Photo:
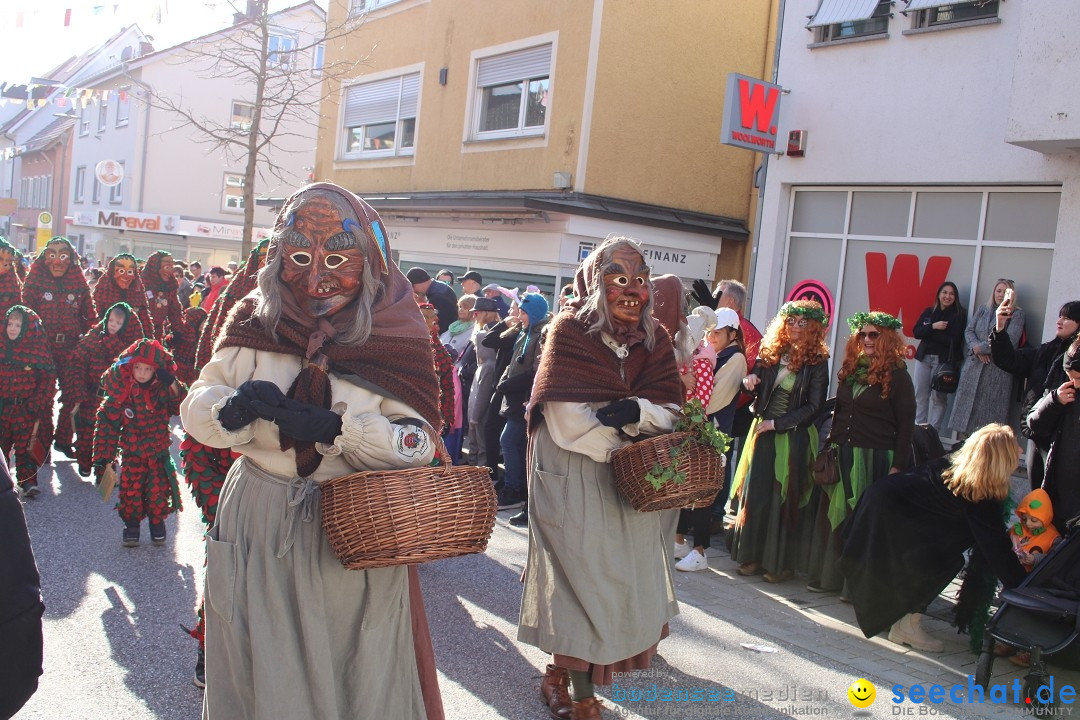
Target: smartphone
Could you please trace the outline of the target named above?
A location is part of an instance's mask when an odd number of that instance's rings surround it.
[[[1007,288],[1004,293],[1003,304],[1006,304],[1011,307],[1013,305],[1014,291],[1012,288]]]

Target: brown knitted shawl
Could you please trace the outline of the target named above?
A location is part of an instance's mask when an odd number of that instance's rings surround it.
[[[650,352],[641,341],[632,345],[626,360],[621,360],[604,344],[599,335],[586,333],[586,326],[569,311],[563,311],[546,326],[548,331],[536,376],[530,402],[533,410],[546,401],[585,402],[607,402],[634,396],[659,404],[681,405],[683,392],[675,362],[672,342],[661,324],[656,328],[655,348]]]
[[[435,372],[430,340],[423,338],[371,335],[366,342],[357,346],[342,346],[329,342],[320,350],[329,361],[328,371],[340,379],[388,398],[398,400],[415,409],[438,433],[442,426],[439,408],[439,384]],[[254,294],[245,298],[233,308],[216,341],[215,352],[225,347],[244,347],[305,358],[308,348],[310,331],[283,316],[276,327],[279,340],[275,341],[254,316],[258,296]],[[311,449],[297,443],[298,468],[300,472],[301,454],[309,455]],[[328,391],[318,404],[328,408],[333,403]],[[316,469],[309,466],[300,475],[305,476]],[[307,457],[306,462],[313,462],[320,457]],[[294,396],[295,385],[288,394]]]

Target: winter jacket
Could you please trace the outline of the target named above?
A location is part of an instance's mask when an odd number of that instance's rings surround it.
[[[916,360],[922,361],[929,355],[935,355],[946,361],[951,358],[958,363],[964,358],[963,344],[964,334],[967,324],[966,312],[955,304],[946,310],[940,310],[933,306],[925,309],[914,326],[913,336],[921,341],[916,352]],[[943,330],[933,329],[932,324],[944,320],[950,324]]]
[[[829,385],[828,364],[823,361],[813,365],[804,365],[799,371],[788,402],[788,411],[781,417],[774,420],[775,432],[785,432],[810,425],[822,407],[826,399]],[[757,375],[761,381],[755,388],[753,410],[754,414],[761,417],[768,406],[781,365],[763,366],[760,361],[755,364],[752,374]]]
[[[1026,381],[1022,403],[1023,410],[1021,428],[1024,436],[1034,441],[1043,452],[1049,449],[1050,438],[1033,433],[1027,422],[1027,417],[1047,390],[1055,389],[1067,380],[1062,364],[1062,357],[1073,338],[1061,339],[1056,337],[1036,348],[1015,348],[1007,332],[998,332],[995,327],[989,334],[988,340],[994,365]]]
[[[1038,401],[1027,416],[1027,424],[1036,435],[1050,440],[1042,487],[1050,496],[1055,515],[1054,524],[1064,534],[1066,522],[1080,514],[1080,481],[1077,477],[1076,469],[1080,464],[1080,402],[1075,401],[1067,405],[1061,404],[1058,400],[1056,386]]]
[[[503,396],[500,414],[507,419],[525,420],[525,405],[530,397],[541,348],[541,333],[551,318],[550,313],[544,320],[531,326],[524,332],[519,333],[514,344],[510,362],[497,385],[497,389]]]

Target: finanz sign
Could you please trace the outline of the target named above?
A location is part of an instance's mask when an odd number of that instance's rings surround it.
[[[732,72],[728,77],[724,103],[721,137],[721,143],[761,152],[775,153],[782,91],[781,86]]]

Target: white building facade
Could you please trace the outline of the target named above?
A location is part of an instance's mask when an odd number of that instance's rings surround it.
[[[768,158],[752,295],[752,320],[763,326],[785,300],[810,287],[833,303],[833,347],[840,348],[848,330],[841,320],[867,307],[900,315],[908,338],[921,310],[933,304],[938,286],[947,279],[957,283],[965,308],[987,303],[998,277],[1015,280],[1017,304],[1025,310],[1027,339],[1034,345],[1051,336],[1061,303],[1080,297],[1076,268],[1080,258],[1080,97],[1075,90],[1080,64],[1074,30],[1080,26],[1080,5],[1070,0],[994,0],[943,5],[931,0],[787,0],[782,25],[777,81],[786,90],[781,109],[781,138],[790,130],[806,130],[805,156]]]

